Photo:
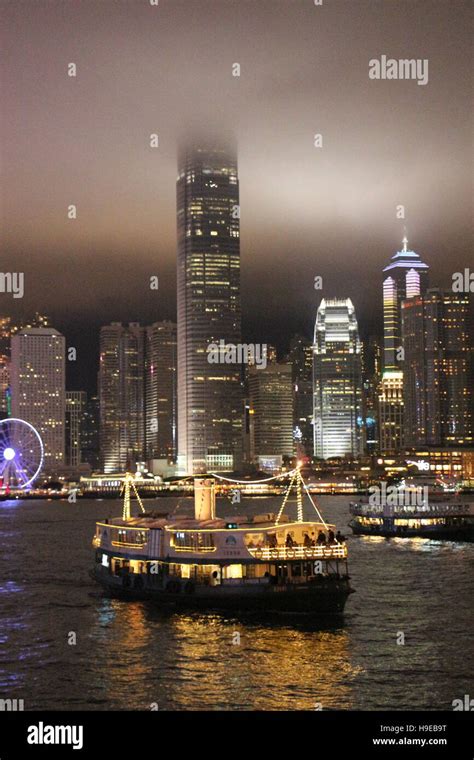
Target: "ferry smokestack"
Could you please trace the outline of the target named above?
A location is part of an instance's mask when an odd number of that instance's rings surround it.
[[[213,520],[216,516],[216,505],[215,484],[215,480],[211,478],[195,478],[194,483],[194,494],[195,516],[195,520]]]

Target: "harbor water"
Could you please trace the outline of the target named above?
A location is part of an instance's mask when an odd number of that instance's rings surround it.
[[[6,501],[0,503],[0,699],[23,699],[25,710],[402,710],[452,710],[452,701],[474,693],[474,653],[472,623],[474,544],[350,536],[348,496],[324,496],[318,500],[326,520],[335,523],[348,538],[351,582],[356,592],[349,597],[343,618],[332,622],[293,617],[226,614],[165,613],[151,603],[122,601],[109,598],[88,576],[95,560],[91,542],[96,520],[121,514],[120,501]],[[218,513],[223,516],[277,512],[281,501],[276,498],[243,499],[241,505],[218,499]],[[163,498],[145,502],[147,507],[192,514],[192,499]]]

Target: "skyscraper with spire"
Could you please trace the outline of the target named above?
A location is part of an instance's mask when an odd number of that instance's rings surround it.
[[[178,419],[178,463],[182,471],[190,474],[214,470],[231,470],[239,467],[242,459],[243,396],[240,365],[208,362],[210,344],[237,344],[241,343],[239,186],[235,151],[231,147],[215,142],[187,144],[180,149],[177,185],[177,225],[178,247],[177,265]]]
[[[401,306],[404,299],[425,293],[428,286],[428,265],[423,262],[418,254],[408,248],[408,240],[404,236],[402,250],[395,253],[392,257],[389,264],[383,269],[384,276],[383,285],[384,342],[384,371],[399,371],[402,359],[401,344]]]
[[[383,453],[397,453],[404,446],[404,424],[403,373],[404,355],[401,330],[402,316],[402,304],[404,300],[424,293],[428,286],[428,265],[424,263],[416,252],[408,248],[408,241],[405,235],[402,249],[393,255],[388,265],[384,268],[383,293],[384,341],[384,357],[382,378],[379,395],[380,448]]]

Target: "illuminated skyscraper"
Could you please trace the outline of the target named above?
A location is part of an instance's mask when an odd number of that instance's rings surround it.
[[[424,300],[421,295],[415,295],[402,302],[402,342],[404,350],[404,376],[403,391],[404,413],[404,435],[403,439],[405,447],[409,448],[426,442],[427,429],[426,382],[426,346]]]
[[[354,307],[350,299],[323,299],[317,311],[313,348],[313,393],[314,455],[323,459],[339,456],[351,455],[355,457],[363,453],[364,443],[363,437],[361,347]]]
[[[9,357],[10,355],[11,322],[11,317],[5,316],[0,318],[0,357]]]
[[[98,396],[92,396],[87,399],[83,412],[81,424],[81,461],[90,465],[93,470],[100,470],[100,406]]]
[[[176,351],[177,347],[176,324],[168,321],[155,323],[147,328],[146,363],[146,459],[163,459],[174,460],[176,456]]]
[[[382,357],[382,350],[380,338],[372,335],[367,342],[363,345],[362,357],[363,375],[363,404],[365,424],[366,448],[368,454],[378,450],[379,444],[379,430],[378,417],[379,413],[378,402],[378,395],[382,373],[381,365]]]
[[[178,461],[184,471],[191,473],[217,469],[230,469],[239,467],[242,457],[242,423],[243,413],[241,367],[235,364],[209,363],[207,350],[209,345],[223,340],[227,344],[239,344],[241,339],[240,290],[239,193],[236,156],[232,150],[214,145],[195,145],[180,150],[177,186],[177,231],[178,235],[177,288],[178,326]]]
[[[251,367],[249,373],[249,396],[251,423],[251,448],[253,460],[280,458],[284,455],[292,456],[294,452],[293,429],[293,397],[292,364],[271,363],[265,368]]]
[[[290,342],[289,360],[292,366],[293,374],[294,404],[294,433],[296,441],[303,449],[305,454],[311,455],[313,447],[313,432],[312,428],[313,406],[313,384],[312,380],[313,368],[313,348],[310,340],[300,335],[295,335]]]
[[[113,323],[100,329],[100,341],[99,396],[100,404],[100,439],[101,465],[105,473],[121,472],[134,467],[137,461],[143,461],[145,454],[145,329],[137,323],[130,323],[126,328],[120,323]]]
[[[11,338],[11,370],[12,416],[23,419],[31,424],[38,430],[44,444],[44,471],[52,474],[64,465],[65,453],[65,337],[53,328],[33,328],[22,330]]]
[[[469,334],[469,295],[431,289],[423,296],[415,296],[404,301],[402,305],[402,333],[405,356],[404,369],[404,387],[406,446],[412,447],[420,445],[445,446],[473,443],[473,391],[470,379],[471,357]]]
[[[384,269],[383,294],[384,326],[384,371],[399,371],[401,364],[400,354],[401,340],[401,304],[404,299],[424,293],[428,286],[428,275],[429,267],[421,260],[419,255],[407,247],[408,242],[405,236],[402,250],[395,253],[390,262]]]
[[[81,463],[82,429],[83,416],[86,407],[87,395],[85,391],[66,391],[66,464],[71,467],[78,467]]]
[[[11,400],[10,377],[10,359],[6,356],[0,354],[0,418],[4,418],[11,415]]]
[[[404,299],[425,293],[428,283],[428,267],[414,251],[408,249],[408,242],[405,236],[402,250],[395,253],[390,262],[384,269],[383,292],[384,338],[384,366],[379,395],[380,448],[382,452],[398,453],[404,445],[404,428],[403,371],[403,353],[401,331],[401,306]]]

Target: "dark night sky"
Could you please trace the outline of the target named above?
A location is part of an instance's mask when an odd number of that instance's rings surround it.
[[[2,271],[25,271],[26,293],[21,301],[0,293],[0,310],[7,314],[47,312],[79,352],[78,363],[71,368],[70,387],[94,383],[98,325],[113,320],[149,322],[175,316],[175,192],[177,139],[182,129],[231,129],[238,139],[241,207],[242,296],[245,338],[284,344],[297,329],[310,335],[320,294],[312,288],[315,275],[324,276],[324,296],[352,297],[363,335],[381,331],[381,268],[399,246],[405,223],[411,245],[432,267],[431,283],[448,286],[453,272],[473,265],[471,232],[472,192],[470,2],[458,0],[325,0],[321,8],[309,0],[160,0],[158,9],[145,0],[17,0],[0,2],[2,49],[1,194]],[[420,87],[415,81],[370,81],[367,62],[384,54],[394,58],[429,58],[429,84]],[[66,212],[69,204],[77,204],[78,220],[68,221]],[[406,222],[396,220],[396,204],[406,205]],[[152,273],[160,277],[159,293],[148,289]],[[323,133],[323,150],[313,148],[313,134]],[[149,134],[159,133],[160,148],[149,148]],[[67,77],[67,63],[77,63],[77,78]],[[241,78],[232,77],[232,63],[241,63]]]

